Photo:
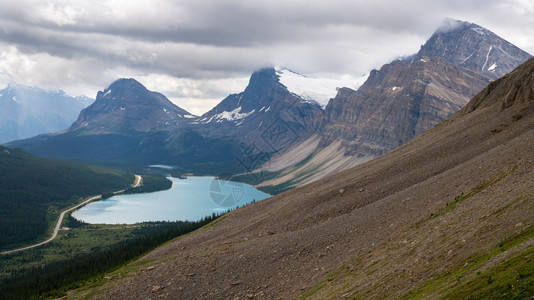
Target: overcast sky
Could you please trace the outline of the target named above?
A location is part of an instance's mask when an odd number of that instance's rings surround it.
[[[279,65],[312,77],[339,78],[356,78],[400,56],[415,53],[446,17],[472,22],[487,28],[529,53],[534,54],[534,1],[530,0],[333,0],[329,1],[317,0],[172,0],[84,1],[2,0],[0,4],[0,88],[11,82],[49,89],[61,89],[72,95],[84,94],[93,97],[119,77],[134,77],[150,89],[163,93],[175,103],[193,113],[200,114],[210,109],[230,93],[238,93],[244,89],[252,72],[261,67]]]

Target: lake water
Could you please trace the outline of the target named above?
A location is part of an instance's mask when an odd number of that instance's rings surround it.
[[[249,185],[225,180],[217,180],[213,177],[199,177],[193,176],[186,179],[168,178],[173,182],[172,189],[151,193],[114,196],[108,199],[93,202],[75,211],[72,216],[79,220],[92,224],[131,224],[140,222],[159,221],[195,221],[213,213],[221,213],[249,203],[270,197],[270,195],[262,192]]]

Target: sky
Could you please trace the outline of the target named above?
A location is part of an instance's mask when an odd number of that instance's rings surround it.
[[[252,72],[263,67],[282,66],[310,77],[336,79],[357,79],[372,69],[376,69],[400,56],[416,53],[446,17],[478,24],[490,30],[529,53],[534,54],[534,0],[329,0],[194,0],[93,0],[89,1],[57,0],[2,0],[0,4],[0,88],[7,86],[10,82],[52,90],[62,90],[73,96],[84,94],[93,98],[118,78],[135,78],[151,90],[161,92],[177,105],[195,114],[199,115],[209,110],[229,94],[242,92]]]

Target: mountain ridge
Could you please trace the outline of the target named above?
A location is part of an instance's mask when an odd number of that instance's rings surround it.
[[[147,164],[159,163],[182,166],[188,173],[202,164],[202,171],[212,175],[246,175],[233,178],[271,188],[273,193],[309,182],[364,162],[390,151],[424,132],[459,109],[492,79],[454,63],[441,51],[444,44],[438,44],[433,40],[446,40],[454,45],[454,38],[462,39],[466,31],[472,42],[456,52],[456,56],[461,57],[468,48],[478,47],[489,35],[492,44],[499,44],[487,30],[480,34],[472,28],[481,29],[470,23],[455,21],[459,30],[445,32],[440,28],[412,59],[396,60],[371,73],[357,91],[347,88],[340,88],[324,109],[315,101],[308,99],[297,87],[305,86],[302,75],[279,67],[264,68],[253,73],[247,86],[242,93],[229,95],[211,110],[199,117],[195,117],[177,107],[161,94],[149,91],[133,79],[120,79],[98,94],[95,103],[82,112],[70,131],[9,144],[22,147],[37,155],[64,157],[107,164],[119,159],[123,163]],[[87,143],[98,146],[105,155],[95,155]],[[284,77],[293,79],[293,84],[283,85]],[[223,145],[224,153],[217,151],[214,145]],[[209,163],[203,164],[199,157],[209,158]],[[498,60],[501,71],[508,65]],[[436,53],[445,57],[431,57]],[[66,152],[69,147],[77,152]],[[422,56],[424,52],[432,56]],[[180,142],[182,138],[189,143]],[[222,161],[226,167],[221,169]]]
[[[0,105],[2,109],[0,112],[0,143],[3,143],[19,139],[32,137],[38,135],[67,129],[74,121],[82,109],[91,104],[95,100],[90,98],[81,96],[75,97],[68,96],[62,91],[48,91],[43,89],[12,83],[4,89],[0,90]]]

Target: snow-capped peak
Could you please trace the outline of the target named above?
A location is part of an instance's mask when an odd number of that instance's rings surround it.
[[[297,95],[305,100],[318,102],[323,108],[327,104],[330,98],[334,98],[336,96],[338,88],[345,87],[356,89],[364,83],[367,78],[368,74],[356,80],[349,78],[336,79],[314,78],[302,75],[283,67],[277,66],[274,69],[279,78],[280,83],[287,87],[288,91]]]

